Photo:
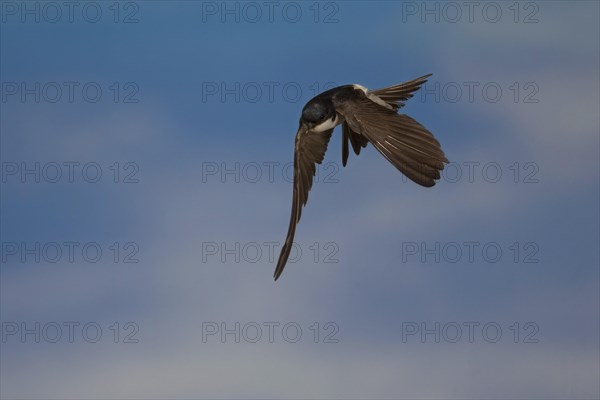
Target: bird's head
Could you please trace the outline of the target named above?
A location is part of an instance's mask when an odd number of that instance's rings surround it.
[[[336,113],[334,106],[330,101],[319,101],[318,99],[314,99],[306,104],[302,111],[300,122],[301,125],[305,125],[308,129],[312,129],[335,117]]]

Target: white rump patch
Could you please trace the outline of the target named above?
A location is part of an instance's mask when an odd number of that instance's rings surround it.
[[[368,89],[365,87],[361,85],[357,84],[353,84],[353,87],[356,89],[361,90],[366,94],[368,94]]]
[[[355,89],[363,91],[368,98],[372,101],[376,103],[389,109],[393,110],[393,107],[386,102],[378,96],[374,94],[369,92],[369,90],[365,87],[361,85],[357,84],[352,84]]]

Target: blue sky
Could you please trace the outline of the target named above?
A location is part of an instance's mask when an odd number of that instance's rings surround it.
[[[597,2],[482,2],[469,17],[469,8],[459,1],[457,10],[439,2],[276,2],[271,19],[264,3],[147,1],[123,3],[81,3],[70,16],[64,5],[59,18],[45,3],[2,2],[0,10],[1,138],[1,323],[0,395],[5,398],[591,398],[599,397],[599,83],[599,7]],[[271,245],[276,258],[290,218],[291,184],[287,176],[300,109],[317,92],[332,85],[359,83],[370,88],[389,86],[429,73],[435,74],[403,110],[435,133],[451,162],[439,184],[428,190],[406,180],[371,147],[341,167],[340,132],[335,132],[295,237],[301,252],[274,284]],[[233,331],[239,322],[241,337],[202,334],[221,323]],[[103,330],[96,344],[80,330],[88,323]],[[281,332],[286,323],[303,330],[296,343]],[[61,326],[62,337],[52,344],[54,324]],[[255,323],[262,328],[262,337],[252,344]],[[40,182],[22,170],[39,168]],[[40,333],[38,344],[33,333],[21,337],[23,327]],[[276,323],[273,341],[268,340],[268,323]],[[65,323],[77,323],[71,342]],[[71,262],[66,243],[76,242]],[[439,333],[422,337],[422,327]],[[454,341],[457,324],[463,334]]]

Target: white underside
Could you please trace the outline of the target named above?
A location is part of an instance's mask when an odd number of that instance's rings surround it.
[[[334,117],[330,119],[326,120],[320,124],[315,126],[311,129],[314,132],[320,133],[333,128],[339,124],[341,122],[338,114],[336,113]]]
[[[340,115],[336,113],[335,116],[325,121],[320,124],[313,127],[311,131],[318,133],[326,131],[335,127],[343,122],[340,117]],[[372,101],[380,105],[393,110],[392,106],[391,106],[378,96],[371,93],[369,91],[366,87],[358,84],[352,84],[355,89],[363,91],[367,97]]]
[[[374,102],[387,108],[393,110],[393,107],[387,103],[382,99],[378,96],[374,94],[369,92],[367,88],[363,86],[358,84],[355,84],[352,86],[356,89],[363,91],[368,98]]]

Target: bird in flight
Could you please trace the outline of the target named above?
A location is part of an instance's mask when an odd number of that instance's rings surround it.
[[[290,254],[296,228],[301,216],[302,208],[307,202],[317,165],[322,162],[334,128],[338,125],[342,124],[342,165],[346,165],[349,153],[349,142],[356,155],[370,143],[393,165],[411,180],[424,187],[431,187],[440,176],[440,172],[448,161],[438,142],[428,130],[409,116],[396,113],[404,104],[427,80],[431,74],[400,84],[376,90],[370,90],[358,84],[339,86],[326,91],[311,99],[303,108],[298,131],[295,137],[293,195],[291,217],[286,240],[280,254],[273,278],[278,279],[282,273]]]

